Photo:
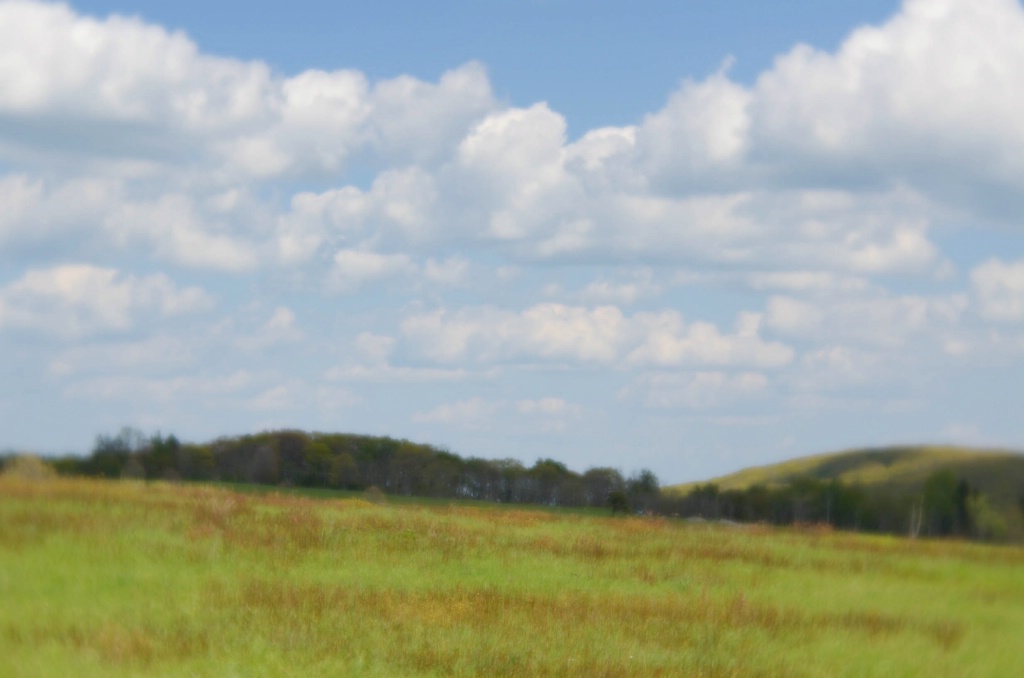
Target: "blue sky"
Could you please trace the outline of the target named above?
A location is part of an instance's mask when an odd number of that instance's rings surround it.
[[[787,457],[862,445],[935,441],[1021,448],[1024,430],[1016,411],[1024,337],[1024,258],[1019,219],[1024,199],[1024,10],[1017,0],[866,2],[597,3],[572,1],[333,4],[82,2],[67,4],[0,0],[0,410],[0,447],[56,452],[88,450],[95,435],[128,425],[194,440],[277,427],[387,434],[443,445],[466,456],[564,459],[572,467],[652,468],[665,482],[692,480]]]

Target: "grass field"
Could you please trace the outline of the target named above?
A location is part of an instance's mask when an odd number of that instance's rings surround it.
[[[222,488],[154,483],[0,478],[0,676],[516,675],[591,676],[1024,676],[1019,640],[1024,624],[1024,549],[955,542],[930,542],[817,531],[688,524],[666,519],[597,517],[529,510],[440,504],[373,504],[359,499],[244,493]]]

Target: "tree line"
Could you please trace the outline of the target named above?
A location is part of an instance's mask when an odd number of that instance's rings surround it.
[[[661,515],[777,525],[823,524],[842,529],[935,537],[950,536],[998,540],[1008,535],[1006,516],[991,506],[988,497],[948,470],[936,471],[921,487],[895,491],[809,477],[794,478],[782,486],[755,485],[746,489],[723,489],[713,483],[698,485],[686,493],[662,492],[657,476],[646,468],[627,476],[612,467],[593,467],[579,474],[557,460],[541,457],[531,467],[515,459],[465,458],[440,447],[387,437],[283,430],[216,439],[202,444],[183,443],[173,435],[148,435],[128,427],[114,435],[99,435],[89,456],[66,456],[51,461],[61,474],[122,478],[228,482],[360,490],[376,488],[386,494],[568,507],[603,507],[615,512],[657,513]],[[1024,494],[1019,507],[1024,514]]]
[[[395,438],[336,433],[313,433],[285,430],[222,438],[203,444],[182,443],[173,435],[146,435],[128,427],[114,435],[99,435],[90,456],[82,457],[67,456],[52,462],[61,474],[124,478],[232,482],[358,490],[375,487],[387,494],[571,507],[614,507],[643,512],[654,510],[661,491],[656,474],[645,468],[627,477],[615,468],[595,467],[578,474],[554,459],[540,458],[530,467],[515,459],[465,458],[442,448]]]
[[[741,522],[762,522],[780,525],[803,524],[822,524],[841,529],[934,537],[954,536],[981,539],[1004,539],[1008,532],[1006,517],[991,505],[987,496],[949,470],[939,470],[930,475],[921,488],[907,488],[902,491],[867,487],[831,479],[825,480],[812,477],[798,477],[781,486],[754,485],[746,489],[723,489],[712,483],[696,486],[685,494],[661,497],[660,510],[671,514]],[[1019,508],[1024,513],[1024,494]]]

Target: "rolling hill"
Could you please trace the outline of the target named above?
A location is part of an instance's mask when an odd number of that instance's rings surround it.
[[[1015,506],[1024,493],[1024,454],[1005,450],[984,450],[947,446],[901,446],[893,447],[850,450],[795,459],[775,464],[745,469],[707,482],[716,484],[723,490],[735,489],[742,490],[757,485],[780,487],[797,478],[812,477],[821,480],[838,479],[847,484],[858,484],[871,489],[886,490],[900,494],[917,491],[933,473],[947,469],[988,495],[994,504],[1001,507]],[[665,488],[669,492],[685,493],[701,483],[688,483]]]

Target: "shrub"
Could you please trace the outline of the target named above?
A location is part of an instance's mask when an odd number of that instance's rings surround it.
[[[56,476],[56,472],[51,465],[45,462],[36,455],[18,455],[8,461],[3,467],[3,473],[4,477],[30,480],[45,480]]]

